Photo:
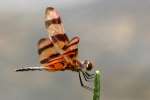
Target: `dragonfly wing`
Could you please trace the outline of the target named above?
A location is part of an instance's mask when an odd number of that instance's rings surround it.
[[[64,31],[64,29],[60,16],[57,11],[57,10],[52,7],[48,7],[45,12],[45,25],[49,35],[52,41],[53,42],[57,49],[62,49],[63,51],[63,49],[69,42],[69,40],[67,36]]]

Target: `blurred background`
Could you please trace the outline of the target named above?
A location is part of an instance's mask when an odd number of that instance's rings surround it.
[[[92,93],[82,88],[79,83],[78,74],[70,71],[52,73],[35,71],[36,72],[23,72],[17,73],[13,70],[23,65],[36,66],[40,66],[38,59],[37,48],[37,41],[41,38],[47,36],[47,33],[44,24],[44,11],[47,6],[52,6],[58,9],[62,17],[66,32],[70,39],[76,35],[80,36],[79,53],[79,57],[81,60],[88,59],[92,60],[95,65],[94,69],[101,69],[103,74],[103,81],[102,100],[150,100],[150,32],[150,1],[148,0],[77,0],[1,0],[0,3],[0,99],[3,100],[70,100],[92,100]]]

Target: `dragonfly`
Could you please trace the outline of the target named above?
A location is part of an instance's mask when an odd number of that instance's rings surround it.
[[[93,69],[93,64],[88,60],[81,61],[77,58],[78,52],[78,46],[80,38],[77,36],[73,37],[70,41],[67,35],[65,34],[63,25],[60,15],[56,9],[52,7],[47,7],[45,11],[45,16],[44,21],[45,19],[45,25],[48,35],[49,36],[40,39],[37,44],[38,51],[39,57],[39,61],[41,65],[41,66],[24,67],[17,69],[16,68],[16,72],[41,70],[39,71],[45,70],[51,72],[61,71],[70,70],[78,73],[81,86],[89,90],[93,90],[92,88],[88,86],[83,83],[83,79],[88,82],[92,79],[94,78],[95,74],[88,73]]]

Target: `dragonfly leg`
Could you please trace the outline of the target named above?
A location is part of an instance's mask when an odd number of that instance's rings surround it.
[[[78,72],[79,74],[79,78],[81,86],[86,89],[90,91],[94,91],[93,90],[92,88],[87,86],[88,85],[84,85],[82,80],[80,71]]]
[[[92,82],[94,78],[95,77],[89,77],[88,74],[87,76],[85,72],[81,71],[83,76],[85,80],[86,81],[88,82]]]

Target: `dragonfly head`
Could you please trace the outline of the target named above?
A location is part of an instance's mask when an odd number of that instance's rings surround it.
[[[93,65],[90,61],[86,60],[85,59],[82,63],[82,64],[87,71],[88,71],[92,70],[93,66]]]

